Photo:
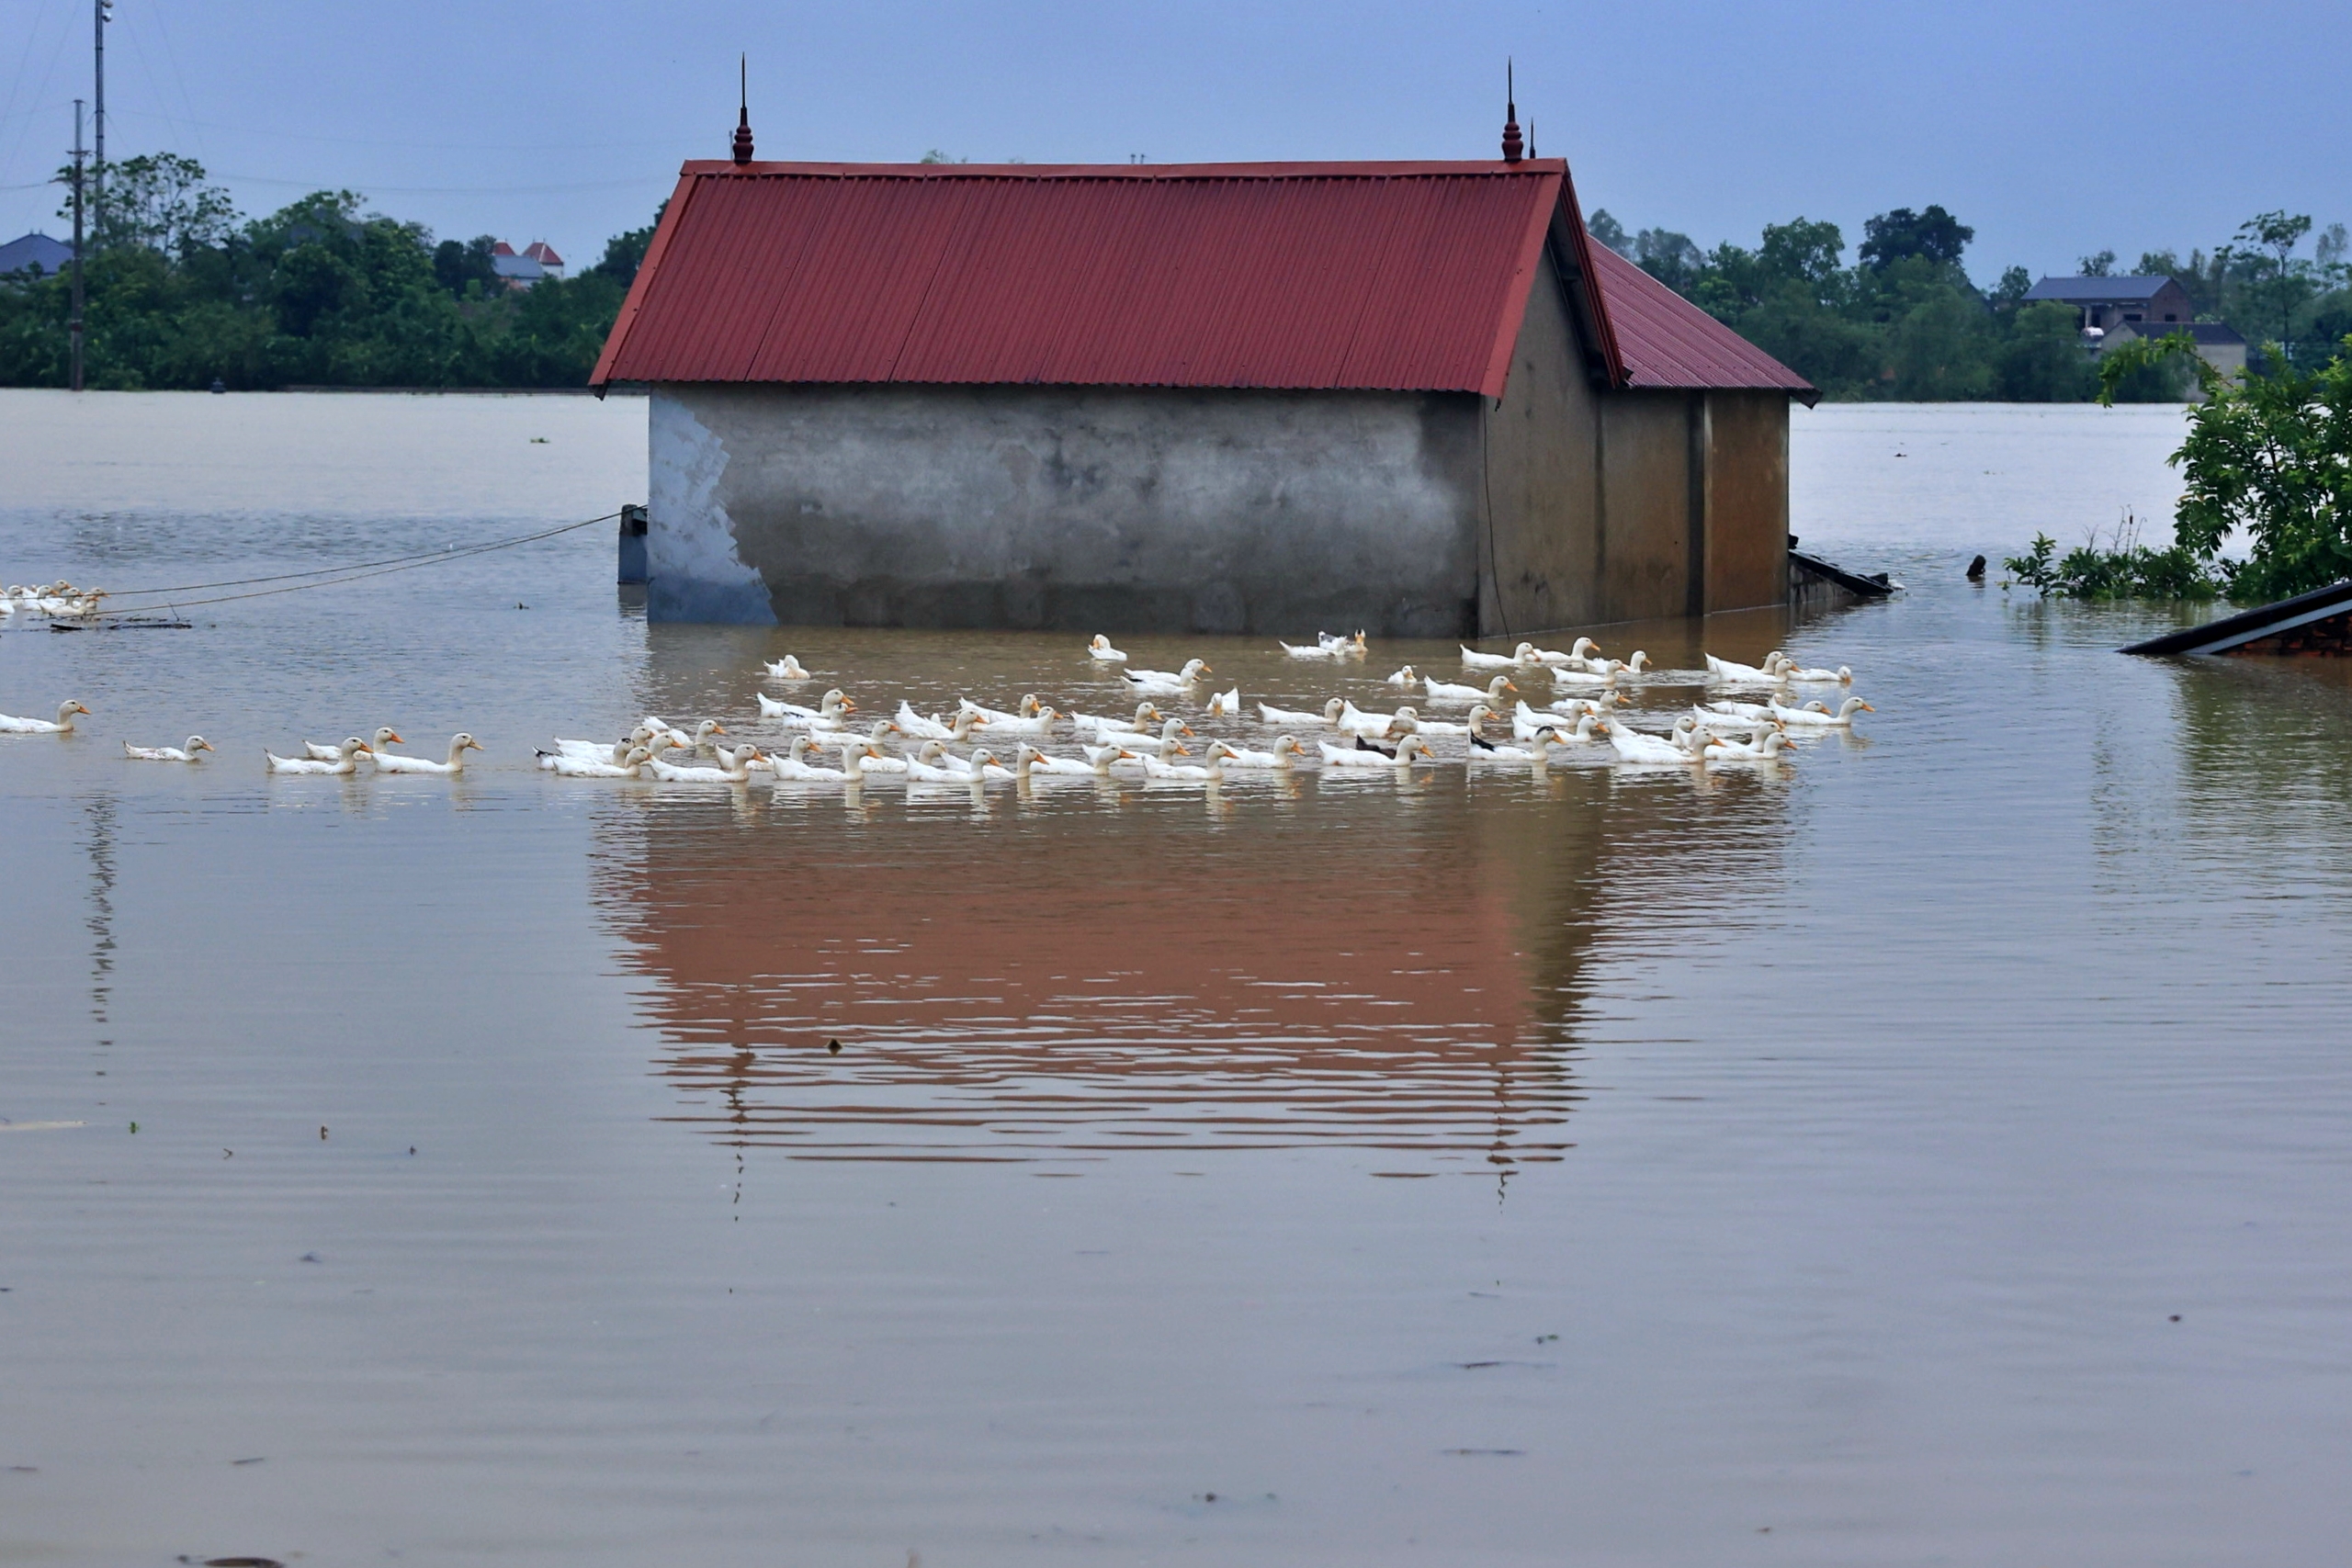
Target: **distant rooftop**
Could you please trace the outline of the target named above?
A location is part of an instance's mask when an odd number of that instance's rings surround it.
[[[52,275],[63,269],[72,259],[72,246],[36,231],[0,246],[0,276],[37,267],[43,275]]]
[[[2238,331],[2223,322],[2128,322],[2108,330],[2111,332],[2127,331],[2135,336],[2160,337],[2175,333],[2185,333],[2199,346],[2244,345],[2247,341]]]
[[[2167,276],[2094,276],[2042,277],[2023,298],[2027,302],[2051,300],[2075,304],[2132,301],[2150,299],[2175,279]]]

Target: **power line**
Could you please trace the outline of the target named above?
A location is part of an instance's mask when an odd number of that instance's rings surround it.
[[[520,546],[615,520],[621,514],[617,512],[508,538],[466,547],[456,547],[378,561],[250,579],[107,593],[108,598],[155,597],[164,600],[160,605],[130,606],[96,611],[97,617],[153,614],[157,608],[184,609],[336,585]],[[183,603],[170,599],[170,595],[215,588],[288,581],[306,577],[322,577],[323,581],[292,582],[288,585]]]

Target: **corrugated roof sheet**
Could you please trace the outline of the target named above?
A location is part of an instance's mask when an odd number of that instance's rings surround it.
[[[1598,244],[1588,247],[1604,309],[1615,331],[1630,388],[1782,389],[1811,402],[1816,394],[1811,385],[1794,372],[1614,251]]]
[[[688,164],[591,380],[1102,385],[1500,392],[1548,231],[1564,215],[1585,250],[1565,163],[1530,159],[1516,164],[1477,163],[1080,166]],[[1659,338],[1646,385],[1804,385],[1675,296],[1642,299],[1632,315]],[[1667,378],[1735,362],[1749,379],[1701,383]],[[1623,379],[1606,342],[1611,380]]]

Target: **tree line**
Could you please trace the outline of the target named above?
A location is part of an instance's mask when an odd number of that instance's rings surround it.
[[[2078,313],[2065,303],[2024,300],[2035,279],[2024,267],[2009,266],[1989,290],[1972,282],[1962,259],[1974,231],[1939,205],[1897,209],[1868,219],[1852,265],[1845,265],[1846,241],[1837,223],[1802,219],[1766,227],[1755,249],[1726,242],[1704,251],[1687,235],[1657,228],[1630,232],[1604,209],[1587,220],[1591,234],[1803,375],[1833,400],[2071,401],[2101,395],[2099,369],[2080,345]],[[2312,220],[2281,211],[2258,215],[2214,251],[2143,253],[2127,275],[2174,276],[2188,292],[2199,321],[2226,321],[2255,345],[2276,344],[2287,363],[2321,363],[2352,329],[2352,264],[2344,224],[2332,224],[2301,254]],[[2177,400],[2198,382],[2178,355],[2137,360],[2129,377],[2109,379],[2105,395],[2127,400]],[[2079,275],[2104,276],[2125,271],[2110,249],[2077,261]]]
[[[317,191],[266,217],[245,219],[196,161],[164,152],[113,163],[106,169],[105,200],[85,249],[85,384],[96,389],[275,389],[291,385],[460,388],[583,387],[651,236],[651,225],[614,237],[599,261],[571,278],[548,278],[525,290],[510,289],[492,269],[492,238],[435,240],[427,227],[369,211],[353,191]],[[0,280],[0,385],[63,387],[69,377],[70,274]]]
[[[490,238],[437,240],[425,226],[372,212],[353,191],[317,191],[266,217],[245,219],[196,161],[164,152],[110,164],[85,265],[85,380],[92,388],[262,389],[294,385],[517,388],[583,386],[652,233],[651,224],[611,238],[603,258],[576,276],[510,290],[492,270]],[[1987,290],[1972,282],[1962,260],[1974,231],[1933,205],[1871,217],[1850,265],[1838,225],[1803,218],[1766,227],[1754,249],[1727,242],[1704,251],[1687,235],[1657,228],[1630,232],[1605,209],[1589,215],[1590,232],[1838,399],[2084,400],[2101,390],[2097,367],[2081,347],[2073,307],[2023,300],[2033,277],[2013,265]],[[2188,293],[2199,319],[2227,321],[2255,344],[2278,343],[2287,362],[2319,363],[2352,328],[2352,262],[2342,223],[2314,235],[2309,216],[2261,214],[2216,249],[2143,254],[2132,271],[2176,277]],[[69,374],[69,279],[20,275],[0,282],[0,386],[64,386]],[[2144,362],[2107,393],[2147,401],[2179,399],[2195,384],[2190,370],[2176,355]],[[2078,262],[2091,275],[2120,270],[2110,250]]]

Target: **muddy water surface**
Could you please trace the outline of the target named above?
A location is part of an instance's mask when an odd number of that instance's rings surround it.
[[[528,766],[534,742],[712,713],[752,737],[759,660],[792,651],[873,712],[1019,697],[1102,713],[1119,701],[1066,637],[650,627],[616,605],[605,529],[334,589],[190,608],[188,631],[0,631],[0,712],[96,709],[75,737],[0,738],[6,1016],[0,1053],[0,1561],[114,1564],[212,1556],[566,1563],[1496,1562],[2267,1562],[2323,1560],[2352,1528],[2339,1477],[2352,1448],[2352,1089],[2342,1020],[2352,1015],[2352,686],[2326,668],[2138,663],[2109,650],[2166,619],[2140,610],[2049,608],[1960,581],[1965,558],[2165,507],[2169,413],[1861,409],[1799,417],[1798,526],[1809,545],[1911,584],[1898,600],[1791,626],[1773,615],[1600,631],[1673,670],[1785,644],[1808,663],[1851,664],[1877,714],[1775,770],[1464,769],[1166,786],[743,791],[553,780]],[[62,398],[0,393],[0,578],[142,587],[239,579],[489,540],[604,512],[642,491],[642,404],[544,399]],[[1364,665],[1302,665],[1256,643],[1135,641],[1138,663],[1204,657],[1250,700],[1389,702],[1395,666],[1459,667],[1447,646],[1379,645]],[[393,724],[424,754],[464,728],[490,748],[462,778],[266,779],[259,751]],[[121,759],[195,730],[220,748],[196,769]],[[1656,725],[1696,689],[1656,684],[1640,700]],[[1182,704],[1202,737],[1270,738]]]

